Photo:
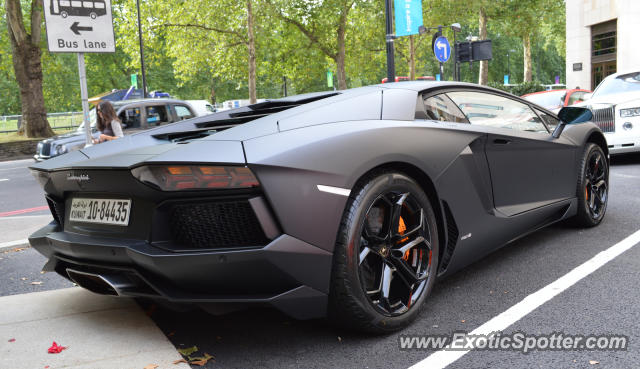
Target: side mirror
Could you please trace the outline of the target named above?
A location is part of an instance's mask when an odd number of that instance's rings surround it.
[[[558,116],[560,122],[553,133],[553,138],[559,138],[566,125],[571,124],[577,124],[586,122],[591,120],[593,116],[591,110],[586,108],[569,106],[570,107],[564,107],[559,111]]]

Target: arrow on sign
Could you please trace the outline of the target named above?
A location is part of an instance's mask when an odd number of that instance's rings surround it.
[[[447,52],[447,47],[445,43],[440,41],[439,40],[436,44],[436,48],[441,49],[443,49],[444,57],[444,59],[448,59]]]
[[[79,22],[75,22],[71,25],[70,29],[77,35],[80,35],[80,31],[92,31],[93,29],[93,27],[89,27],[79,26]]]

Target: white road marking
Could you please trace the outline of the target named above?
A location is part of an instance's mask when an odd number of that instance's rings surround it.
[[[344,196],[349,196],[349,195],[351,191],[350,189],[341,188],[337,187],[322,185],[317,185],[317,189],[320,191]]]
[[[542,305],[586,277],[623,253],[637,245],[640,241],[640,229],[620,242],[601,252],[550,284],[531,294],[515,305],[485,323],[471,332],[470,335],[487,335],[504,330]],[[447,351],[441,350],[432,354],[422,361],[414,365],[410,369],[430,369],[445,368],[472,350],[458,351]]]
[[[619,173],[613,173],[614,176],[625,178],[636,179],[640,178],[639,176],[625,174]]]

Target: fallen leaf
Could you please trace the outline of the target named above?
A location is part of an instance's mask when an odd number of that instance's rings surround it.
[[[461,320],[462,323],[465,323],[467,321],[465,320]]]
[[[434,328],[438,328],[440,326],[436,325],[431,326]]]
[[[33,281],[35,282],[31,282],[31,285],[40,285],[44,282],[38,281]]]
[[[22,277],[21,279],[22,281],[26,281],[28,279],[26,277]]]
[[[44,274],[47,272],[43,271],[40,271],[40,274]]]
[[[15,338],[12,338],[7,341],[9,342],[15,342],[16,341]]]
[[[188,358],[190,359],[189,364],[194,365],[202,366],[206,365],[209,360],[213,359],[213,356],[212,356],[207,353],[203,354],[206,356],[202,357],[198,357]]]
[[[59,353],[68,348],[69,347],[60,346],[54,341],[53,340],[52,346],[48,349],[48,353],[52,354],[56,354]]]
[[[188,356],[198,351],[198,350],[197,346],[193,346],[193,347],[181,349],[178,349],[178,352],[184,356]]]
[[[589,364],[591,365],[595,365],[599,364],[599,362],[594,360],[589,360]]]
[[[150,364],[146,366],[142,369],[154,369],[158,368],[158,365],[154,364]]]
[[[12,249],[13,252],[17,252],[27,249],[25,248],[16,248]]]
[[[189,363],[184,359],[179,359],[181,360],[177,360],[173,362],[174,366],[175,364],[184,363]]]

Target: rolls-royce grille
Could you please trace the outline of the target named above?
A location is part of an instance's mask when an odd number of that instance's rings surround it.
[[[174,242],[181,244],[184,248],[204,249],[238,247],[259,246],[267,245],[268,241],[256,216],[249,202],[245,200],[239,201],[215,202],[196,204],[183,204],[174,206],[172,211],[170,224]]]
[[[592,121],[597,125],[598,125],[603,132],[615,132],[615,120],[614,107],[600,108],[591,108],[593,115]]]
[[[43,143],[39,143],[37,146],[38,152],[39,150],[38,154],[44,156],[50,156],[51,143],[49,142],[45,142]]]

